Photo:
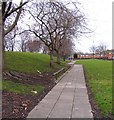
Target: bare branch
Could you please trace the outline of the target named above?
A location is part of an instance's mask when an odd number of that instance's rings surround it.
[[[7,15],[7,17],[10,16],[10,15],[18,10],[20,10],[23,6],[29,2],[29,0],[23,3],[21,2],[24,0],[21,0],[19,7],[12,9]]]

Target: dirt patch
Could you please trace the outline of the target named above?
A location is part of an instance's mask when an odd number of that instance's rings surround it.
[[[25,120],[29,112],[39,103],[52,88],[56,85],[55,78],[52,72],[42,73],[37,73],[33,74],[23,73],[14,72],[10,71],[11,72],[4,72],[3,75],[3,79],[5,80],[9,80],[18,83],[33,85],[39,84],[37,85],[43,85],[45,88],[45,90],[39,94],[34,95],[30,95],[18,94],[6,91],[2,91],[2,118],[5,120],[9,119],[14,120],[16,118],[23,119]],[[69,65],[65,70],[64,72],[68,70],[70,67]]]
[[[53,78],[52,73],[35,74],[29,74],[14,72],[5,72],[7,73],[3,73],[3,76],[4,80],[11,80],[17,83],[28,84],[34,85],[39,84],[45,86],[45,90],[42,93],[34,95],[28,95],[12,93],[13,92],[2,91],[2,118],[7,118],[5,119],[12,118],[21,118],[25,119],[30,111],[40,102],[38,101],[41,101],[48,92],[54,87],[56,83],[55,84],[54,77]]]
[[[48,85],[55,82],[54,81],[53,78],[54,80],[53,73],[48,73],[50,72],[46,73],[38,74],[40,73],[33,73],[35,74],[31,73],[30,74],[28,73],[21,73],[15,72],[9,71],[11,72],[4,72],[3,75],[4,80],[11,80],[18,83],[27,84],[33,85],[37,84],[42,85]]]

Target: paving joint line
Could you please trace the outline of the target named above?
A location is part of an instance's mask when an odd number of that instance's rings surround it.
[[[73,94],[74,99],[73,97],[72,108],[70,118],[70,120],[72,119],[72,114],[74,105],[75,95],[76,89],[76,85],[75,83],[74,96]]]
[[[74,65],[72,65],[65,73],[58,78],[56,83],[58,83],[67,73],[71,70]]]
[[[64,86],[64,87],[61,92],[58,98],[50,112],[46,119],[46,120],[51,119],[49,117],[51,114],[54,108],[58,101],[60,97],[63,92],[63,91],[65,88],[69,80],[67,80]]]

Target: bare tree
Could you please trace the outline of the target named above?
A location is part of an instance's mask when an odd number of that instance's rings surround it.
[[[42,42],[37,40],[35,40],[31,41],[33,40],[29,41],[26,43],[27,50],[31,52],[40,52],[43,46],[43,43]]]
[[[29,40],[30,42],[31,38],[30,34],[27,30],[26,32],[20,34],[20,44],[19,42],[20,46],[20,51],[22,52],[26,52],[27,48],[27,44]]]
[[[84,16],[80,11],[78,8],[78,7],[75,6],[74,9],[68,9],[64,4],[62,9],[60,9],[60,10],[58,14],[59,14],[59,16],[57,20],[56,18],[58,17],[55,18],[57,22],[56,21],[57,29],[55,31],[54,36],[55,34],[54,41],[55,39],[54,44],[54,50],[56,51],[57,55],[57,63],[60,64],[60,53],[61,55],[60,51],[63,46],[64,48],[65,42],[67,45],[69,39],[69,43],[72,43],[72,37],[76,37],[77,38],[79,34],[82,34],[83,29],[81,28],[85,27],[84,28],[86,27],[82,25],[85,24],[85,20]],[[74,44],[69,44],[70,48],[73,46],[70,46]],[[74,4],[73,2],[73,5],[78,4],[76,3]]]
[[[2,22],[4,31],[3,32],[3,36],[7,35],[10,31],[11,32],[16,25],[19,19],[22,9],[23,6],[27,3],[28,3],[28,1],[24,2],[23,1],[23,0],[20,1],[20,5],[19,6],[15,6],[13,2],[9,0],[6,1],[8,2],[2,2]],[[11,25],[7,27],[7,25],[5,25],[6,20],[7,22],[8,17],[9,17],[13,14],[16,13],[16,15],[14,21],[13,20],[12,24],[9,24]]]
[[[65,62],[65,59],[73,53],[73,48],[74,44],[73,41],[69,40],[71,38],[67,39],[64,41],[63,40],[62,47],[60,49],[60,55],[63,59]]]
[[[17,25],[12,31],[5,36],[4,47],[5,45],[5,50],[12,51],[14,51],[15,43],[17,43],[16,39],[15,38],[17,34],[18,30],[18,29]]]
[[[3,50],[2,59],[2,66],[4,69],[4,49],[5,51],[4,43],[4,39],[5,35],[6,35],[13,30],[13,29],[16,25],[19,19],[22,9],[23,6],[28,3],[28,1],[24,2],[22,1],[24,0],[21,0],[19,5],[17,6],[18,5],[15,6],[13,2],[10,0],[5,1],[7,2],[2,2],[1,5],[2,10],[1,8],[2,16],[2,22],[1,27],[2,25],[1,29],[2,27],[2,37],[1,35],[2,41],[2,52]],[[14,13],[15,14],[15,18],[14,16],[13,21],[12,21],[11,17]],[[9,18],[9,22],[8,20]]]
[[[81,13],[77,8],[76,6],[76,10],[72,11],[74,10],[68,8],[61,2],[47,1],[49,2],[44,2],[34,3],[32,8],[28,10],[32,17],[33,17],[34,23],[33,25],[29,26],[29,31],[30,31],[35,34],[35,36],[39,38],[48,48],[50,52],[50,66],[53,66],[53,52],[56,51],[57,53],[58,63],[60,63],[60,48],[62,45],[62,41],[66,40],[67,38],[67,36],[78,36],[79,30],[80,32],[80,27],[82,27],[82,22],[84,21],[84,17]]]
[[[91,51],[93,55],[93,59],[95,54],[96,49],[97,49],[95,45],[92,45],[90,48],[90,53]]]
[[[102,55],[105,56],[107,48],[107,46],[103,43],[99,43],[101,44],[97,46],[96,49],[96,53],[98,53],[101,57]]]
[[[34,33],[36,36],[37,37],[49,48],[47,49],[51,52],[49,53],[50,55],[50,66],[53,67],[53,55],[54,49],[55,35],[55,31],[56,31],[58,26],[57,25],[57,19],[59,16],[58,12],[61,12],[58,10],[62,7],[59,6],[61,6],[59,2],[55,3],[51,2],[39,2],[41,3],[37,3],[33,4],[33,6],[32,10],[30,11],[29,11],[35,21],[34,25],[32,25],[32,30],[30,27],[30,31]],[[33,14],[31,11],[36,11],[38,12],[33,12]]]
[[[44,43],[42,46],[42,50],[43,54],[49,54],[49,52],[48,48]]]

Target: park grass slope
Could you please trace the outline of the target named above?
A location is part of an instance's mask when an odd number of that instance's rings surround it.
[[[21,80],[21,84],[20,81],[18,79],[14,81],[14,78],[6,79],[3,78],[2,85],[3,83],[2,89],[6,91],[17,93],[24,94],[32,94],[31,91],[34,90],[38,92],[39,93],[43,91],[45,87],[44,86],[43,84],[45,83],[46,79],[51,79],[51,77],[50,76],[46,78],[45,79],[44,73],[52,73],[60,69],[66,65],[65,62],[62,62],[61,65],[58,65],[56,62],[56,58],[54,58],[54,68],[51,68],[50,65],[50,56],[46,54],[35,53],[25,52],[5,52],[5,68],[4,72],[13,72],[20,75],[20,73],[24,73],[26,77],[29,73],[30,76],[33,76],[33,78],[24,78]],[[37,79],[40,75],[41,73],[43,77],[38,79],[42,79],[40,81],[41,84],[40,85],[37,81],[39,80]],[[34,81],[34,85],[28,84],[31,83],[33,83],[33,79]],[[50,84],[48,83],[52,81],[48,80],[49,82],[46,84]],[[26,82],[23,81],[26,79]],[[36,77],[34,75],[38,75]],[[34,79],[36,78],[36,81]],[[28,82],[29,79],[29,83]]]
[[[63,67],[64,65],[65,67],[65,62],[62,62],[61,65],[57,65],[56,62],[56,58],[54,58],[54,63],[55,69],[50,68],[50,56],[46,54],[35,53],[25,52],[6,52],[5,55],[5,70],[8,71],[15,71],[19,72],[32,73],[36,73],[37,71],[44,72],[55,71]]]

